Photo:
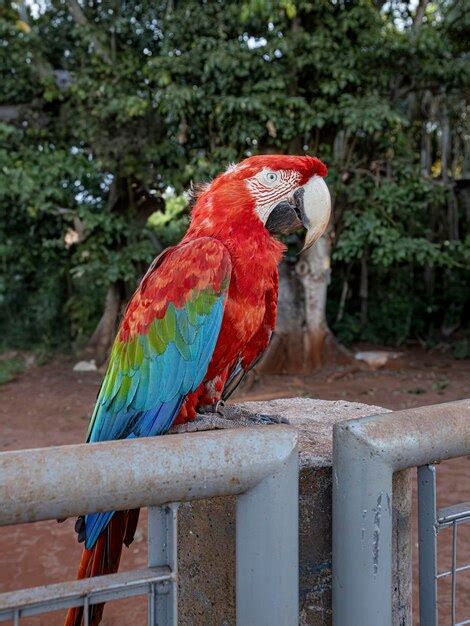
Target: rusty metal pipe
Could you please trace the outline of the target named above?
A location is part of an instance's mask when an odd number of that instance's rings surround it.
[[[293,429],[280,425],[265,427],[206,432],[139,439],[5,452],[0,454],[0,525],[14,524],[74,516],[87,513],[161,505],[165,503],[244,493],[281,468],[296,448],[297,436]]]

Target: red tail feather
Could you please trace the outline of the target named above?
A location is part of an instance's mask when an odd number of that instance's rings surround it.
[[[115,573],[118,571],[123,543],[128,546],[132,543],[137,525],[139,514],[139,509],[115,513],[107,527],[99,537],[93,549],[84,549],[79,566],[77,578],[80,579]],[[64,626],[81,626],[83,617],[83,607],[77,607],[68,610]],[[104,604],[92,605],[89,610],[89,626],[97,626],[102,618]]]

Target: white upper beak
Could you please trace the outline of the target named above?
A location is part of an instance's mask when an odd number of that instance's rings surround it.
[[[303,210],[307,223],[303,223],[307,230],[303,251],[309,248],[319,239],[326,229],[329,222],[331,211],[331,198],[329,190],[323,178],[314,174],[304,186],[303,206]]]

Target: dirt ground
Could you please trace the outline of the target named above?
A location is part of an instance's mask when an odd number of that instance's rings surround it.
[[[415,350],[405,352],[395,369],[371,370],[364,366],[327,368],[310,376],[296,376],[252,377],[235,398],[255,400],[294,396],[357,401],[395,409],[432,404],[470,397],[470,361],[457,361],[445,354]],[[16,379],[0,388],[0,450],[8,450],[82,442],[100,381],[100,373],[73,373],[73,360],[62,358],[41,367],[33,367]],[[81,550],[73,532],[74,519],[64,523],[44,522],[0,529],[0,591],[73,579]],[[438,507],[470,500],[470,458],[442,463],[438,469]],[[109,604],[105,611],[104,626],[130,626],[146,624],[146,598],[136,598]],[[121,570],[146,566],[145,517],[143,514],[135,542],[125,551]],[[470,619],[470,569],[458,575],[457,621]],[[470,523],[459,529],[459,566],[470,562]],[[440,626],[449,625],[449,582],[440,582]],[[450,557],[450,532],[445,530],[439,537],[439,570],[447,569]],[[55,626],[63,623],[63,613],[57,612],[21,621],[21,624]]]

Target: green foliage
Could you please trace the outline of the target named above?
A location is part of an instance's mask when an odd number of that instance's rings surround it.
[[[427,221],[429,214],[440,209],[446,200],[444,190],[428,180],[420,178],[417,172],[397,173],[393,180],[374,182],[369,176],[365,180],[360,177],[347,187],[349,203],[344,218],[344,232],[339,241],[334,254],[334,259],[347,262],[361,258],[366,247],[370,252],[371,264],[387,268],[405,263],[421,266],[430,264],[441,267],[458,267],[462,257],[464,244],[457,242],[451,245],[448,240],[437,242],[431,240],[432,231]]]
[[[469,242],[465,237],[464,196],[455,193],[459,178],[469,170],[463,148],[467,119],[465,95],[470,69],[465,44],[465,11],[457,0],[431,2],[421,20],[413,3],[329,0],[160,1],[117,4],[108,0],[72,3],[82,12],[80,20],[68,1],[33,3],[39,14],[29,15],[25,3],[5,3],[0,10],[0,69],[2,76],[0,119],[0,275],[1,332],[11,346],[68,345],[88,337],[99,318],[109,283],[117,284],[124,300],[153,256],[179,239],[189,220],[183,193],[191,181],[208,180],[229,163],[256,152],[316,153],[330,165],[329,182],[335,197],[335,232],[332,281],[328,310],[330,321],[343,340],[403,341],[416,336],[430,339],[443,329],[458,328],[464,318]],[[365,265],[368,279],[367,312],[361,292],[360,274]],[[340,313],[343,284],[349,288]],[[451,140],[443,141],[449,127]]]
[[[184,195],[177,196],[173,193],[166,193],[164,196],[165,203],[164,210],[153,213],[149,218],[148,225],[152,230],[154,230],[159,241],[166,247],[170,246],[181,239],[189,224],[188,203]]]

